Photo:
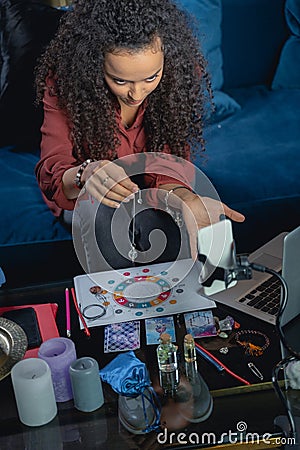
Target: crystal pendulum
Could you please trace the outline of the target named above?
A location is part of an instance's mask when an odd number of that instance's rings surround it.
[[[134,262],[138,255],[137,251],[135,247],[135,244],[133,243],[131,243],[131,248],[128,253],[128,257],[129,257],[132,263],[134,263]]]

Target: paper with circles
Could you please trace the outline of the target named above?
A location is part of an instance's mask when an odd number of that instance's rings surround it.
[[[200,294],[201,286],[198,281],[199,275],[199,267],[190,260],[183,259],[170,263],[155,264],[147,266],[133,267],[121,270],[115,270],[85,275],[81,275],[74,278],[75,289],[78,303],[88,327],[98,326],[175,314],[191,311],[210,309],[216,306],[215,302]]]

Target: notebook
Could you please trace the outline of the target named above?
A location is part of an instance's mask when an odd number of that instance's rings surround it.
[[[248,256],[249,261],[258,264],[262,265],[281,273],[287,284],[288,288],[288,301],[281,322],[283,326],[291,322],[294,318],[300,314],[300,226],[289,233],[282,233]],[[233,308],[272,324],[276,323],[276,315],[279,308],[281,296],[281,288],[279,280],[274,276],[264,273],[253,271],[253,279],[240,281],[233,287],[222,291],[209,297],[220,303],[225,304]]]
[[[51,338],[59,337],[59,333],[56,322],[56,317],[58,306],[56,303],[48,303],[44,304],[37,304],[18,306],[12,306],[0,307],[0,316],[7,311],[10,311],[23,308],[31,307],[35,310],[42,341],[43,342]],[[33,348],[27,350],[23,358],[33,358],[38,357],[38,353],[39,347]]]

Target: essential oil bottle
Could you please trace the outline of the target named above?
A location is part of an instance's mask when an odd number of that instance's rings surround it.
[[[196,351],[194,339],[192,335],[191,334],[187,334],[184,338],[184,355],[185,361],[189,363],[191,362],[195,362],[196,360]]]
[[[171,340],[171,336],[167,333],[163,333],[160,337],[160,343],[157,348],[157,355],[159,370],[163,372],[172,372],[178,369],[177,352],[177,346],[173,344]]]

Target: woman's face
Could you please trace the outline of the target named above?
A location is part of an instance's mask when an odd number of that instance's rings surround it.
[[[104,78],[111,91],[117,98],[121,107],[124,105],[131,108],[136,108],[140,106],[149,94],[155,90],[161,80],[163,71],[164,56],[161,47],[161,41],[157,38],[151,47],[148,47],[137,52],[132,52],[125,49],[121,49],[112,53],[107,53],[104,62]]]

